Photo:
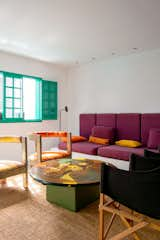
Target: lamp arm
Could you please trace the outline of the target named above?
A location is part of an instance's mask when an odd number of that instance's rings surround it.
[[[59,131],[61,131],[61,113],[62,111],[60,109],[59,114]]]

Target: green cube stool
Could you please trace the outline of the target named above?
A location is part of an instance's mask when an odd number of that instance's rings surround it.
[[[99,187],[99,183],[97,183],[93,184],[75,185],[69,186],[71,185],[62,186],[64,185],[47,185],[46,194],[47,201],[54,203],[72,211],[76,212],[90,203],[98,199],[99,197],[100,192]]]

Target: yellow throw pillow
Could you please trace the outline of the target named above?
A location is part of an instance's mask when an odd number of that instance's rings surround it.
[[[104,144],[109,144],[109,139],[100,138],[91,136],[89,138],[89,142],[94,143],[101,144],[106,145]]]
[[[119,146],[128,147],[133,148],[140,147],[142,144],[140,142],[132,140],[118,140],[120,141],[116,141],[115,144]]]

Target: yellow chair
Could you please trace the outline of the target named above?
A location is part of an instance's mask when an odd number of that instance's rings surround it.
[[[71,138],[71,134],[70,132],[58,131],[46,132],[46,131],[44,132],[35,132],[29,135],[29,139],[34,141],[35,143],[35,148],[36,152],[29,157],[30,161],[30,166],[32,166],[37,162],[41,162],[55,159],[64,158],[71,158],[72,152]],[[54,137],[59,138],[66,137],[67,139],[67,147],[66,151],[42,151],[42,139],[45,138],[56,138]]]
[[[23,185],[26,190],[28,187],[28,175],[27,168],[28,170],[27,161],[27,139],[26,137],[18,136],[0,136],[0,143],[17,143],[21,144],[22,148],[22,162],[10,160],[0,160],[0,181],[1,183],[5,183],[7,177],[14,176],[14,175],[23,174]]]

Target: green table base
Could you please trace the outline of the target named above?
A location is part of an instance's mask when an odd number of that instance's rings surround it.
[[[84,207],[90,203],[98,199],[99,197],[100,192],[99,189],[99,183],[94,184],[79,185],[73,186],[65,186],[51,185],[47,185],[47,192],[46,190],[47,199],[49,202],[57,204],[65,208],[75,212]]]

